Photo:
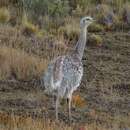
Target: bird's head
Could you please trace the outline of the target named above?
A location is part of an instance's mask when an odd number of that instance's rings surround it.
[[[80,27],[82,28],[90,26],[89,25],[95,21],[92,17],[88,16],[87,17],[83,17],[80,21]]]

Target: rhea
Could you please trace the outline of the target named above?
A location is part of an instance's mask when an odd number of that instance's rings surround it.
[[[56,111],[56,120],[58,120],[58,115],[59,99],[62,98],[67,98],[68,100],[69,119],[71,119],[71,107],[72,95],[73,93],[79,86],[80,85],[83,74],[83,70],[82,59],[84,51],[85,46],[87,41],[87,27],[94,21],[92,17],[88,16],[81,19],[80,24],[80,28],[81,30],[79,38],[76,45],[71,52],[63,56],[60,56],[53,60],[48,66],[47,70],[46,70],[42,80],[44,81],[45,91],[46,91],[53,95],[53,93],[56,97],[56,103],[55,107]]]

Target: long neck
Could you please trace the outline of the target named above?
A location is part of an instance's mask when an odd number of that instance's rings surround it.
[[[74,52],[77,53],[81,61],[83,56],[85,45],[86,45],[87,35],[87,28],[85,27],[86,28],[82,28],[81,31],[79,39],[74,49]]]

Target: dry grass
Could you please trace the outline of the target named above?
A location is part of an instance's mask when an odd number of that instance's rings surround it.
[[[69,126],[65,124],[62,122],[58,122],[50,121],[48,118],[47,120],[40,118],[33,118],[30,116],[25,115],[23,116],[18,116],[13,114],[13,113],[10,115],[6,114],[1,112],[0,115],[0,130],[20,130],[18,129],[25,130],[112,130],[119,129],[119,126],[118,125],[114,125],[112,128],[104,127],[106,126],[102,127],[102,126],[97,124],[96,122],[92,124],[86,125],[88,124],[84,125],[85,124],[79,125],[75,124],[71,124],[71,126]]]
[[[67,17],[65,20],[65,24],[66,25],[59,27],[58,31],[58,35],[61,37],[62,35],[64,39],[68,40],[68,43],[72,44],[71,45],[75,44],[79,36],[80,32],[79,20],[77,19],[75,19],[71,17]]]
[[[65,27],[60,27],[58,31],[58,32],[62,34],[66,37],[70,39],[74,39],[79,36],[79,34],[80,30],[76,28],[75,27],[73,24],[66,24]],[[79,26],[80,25],[76,26],[79,27]]]
[[[21,116],[14,116],[13,114],[10,116],[6,114],[0,114],[0,126],[1,130],[15,130],[19,129],[26,130],[73,130],[72,127],[66,126],[65,124],[61,123],[56,123],[49,120],[46,120],[46,121],[41,118],[40,119],[38,118],[32,119],[31,117],[23,116],[25,117]]]
[[[44,70],[47,64],[47,60],[43,60],[38,58],[38,57],[31,55],[29,55],[23,51],[17,49],[17,50],[12,48],[4,47],[6,46],[1,46],[0,49],[0,78],[5,80],[6,79],[13,78],[11,77],[21,80],[28,80],[36,76],[39,76]]]
[[[20,129],[25,130],[73,130],[69,127],[65,126],[61,123],[60,122],[58,126],[55,122],[52,122],[48,120],[46,121],[42,119],[36,118],[37,119],[32,119],[32,118],[25,115],[24,117],[22,116],[17,116],[13,114],[10,115],[12,116],[10,116],[6,114],[0,114],[0,126],[1,130],[16,130]]]

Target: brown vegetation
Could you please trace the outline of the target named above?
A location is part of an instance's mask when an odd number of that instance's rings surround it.
[[[4,80],[14,78],[18,80],[28,80],[33,78],[34,77],[39,77],[41,73],[43,73],[47,64],[47,60],[43,60],[38,58],[37,56],[29,55],[25,52],[17,49],[17,50],[12,48],[1,46],[0,49],[0,76],[1,80]]]

